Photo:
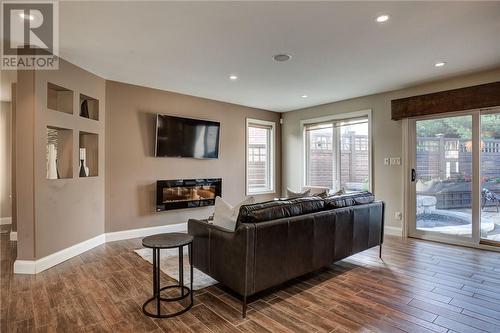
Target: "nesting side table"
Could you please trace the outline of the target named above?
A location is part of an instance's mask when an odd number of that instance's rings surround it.
[[[144,314],[156,318],[170,318],[181,314],[189,310],[193,305],[193,259],[192,254],[193,236],[182,233],[166,233],[145,237],[142,241],[143,246],[152,249],[153,253],[153,296],[144,303],[142,309]],[[179,248],[179,283],[175,285],[160,287],[160,249],[171,249],[174,248]],[[175,313],[161,314],[161,309],[160,305],[162,301],[167,302],[179,301],[189,296],[191,302],[183,309]],[[183,251],[184,246],[188,246],[188,253],[190,265],[190,287],[184,286]],[[179,288],[180,290],[180,296],[167,298],[161,296],[161,290]],[[153,301],[156,303],[156,313],[150,312],[146,310],[146,306]]]

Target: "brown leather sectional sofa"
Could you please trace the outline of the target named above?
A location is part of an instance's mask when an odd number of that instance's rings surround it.
[[[201,220],[188,220],[188,233],[194,236],[193,249],[193,258],[194,266],[242,296],[243,300],[243,317],[246,313],[247,297],[271,287],[279,285],[289,280],[321,268],[361,251],[380,245],[380,252],[383,239],[384,211],[384,203],[380,201],[373,201],[373,196],[367,192],[362,194],[323,198],[312,197],[288,200],[273,201],[241,207],[235,232],[231,232]]]

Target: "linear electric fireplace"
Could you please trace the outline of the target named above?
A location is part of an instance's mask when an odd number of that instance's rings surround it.
[[[161,211],[186,208],[191,208],[214,205],[216,196],[221,196],[222,188],[222,179],[218,178],[213,178],[209,179],[188,179],[166,180],[161,180],[157,181],[157,200],[156,211]]]

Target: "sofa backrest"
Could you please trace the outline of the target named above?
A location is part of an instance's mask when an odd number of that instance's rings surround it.
[[[304,198],[299,198],[287,200],[278,200],[248,205],[241,206],[239,212],[237,223],[238,226],[241,223],[256,223],[290,217],[297,216],[320,211],[324,209],[324,202],[322,198],[318,197],[302,197]]]
[[[374,202],[374,195],[369,192],[357,192],[336,196],[319,197],[315,196],[283,200],[277,200],[241,206],[239,212],[237,220],[237,227],[242,223],[257,223],[307,214],[325,210],[341,208],[364,204],[368,204]]]
[[[349,193],[341,195],[328,196],[324,198],[325,204],[325,209],[331,209],[347,207],[356,205],[372,203],[375,199],[373,193],[366,191],[362,192]]]

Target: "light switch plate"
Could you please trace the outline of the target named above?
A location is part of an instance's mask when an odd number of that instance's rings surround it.
[[[401,159],[398,157],[394,157],[390,158],[390,165],[398,165],[398,167],[401,163]]]
[[[388,166],[389,164],[390,166],[390,159],[388,158],[384,158],[384,165]]]

